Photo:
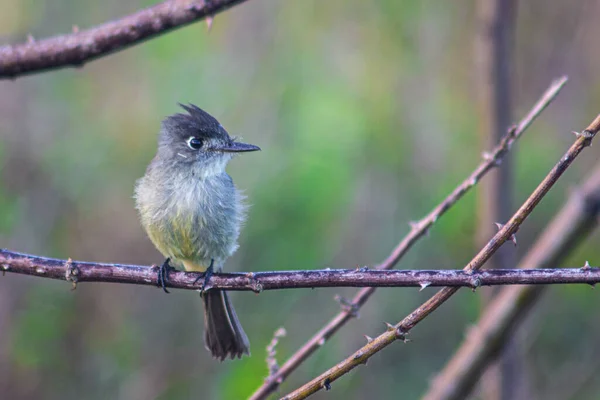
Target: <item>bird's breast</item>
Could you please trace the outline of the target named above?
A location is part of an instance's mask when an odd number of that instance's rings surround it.
[[[190,176],[189,179],[174,179],[169,186],[162,188],[159,193],[154,193],[158,201],[150,202],[161,206],[149,205],[150,222],[144,224],[151,239],[163,254],[182,262],[186,270],[204,270],[213,258],[218,265],[235,251],[240,228],[243,218],[243,208],[240,195],[232,184],[231,179],[194,179]]]

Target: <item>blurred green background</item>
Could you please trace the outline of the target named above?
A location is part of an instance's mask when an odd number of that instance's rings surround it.
[[[216,16],[211,32],[200,22],[76,69],[68,69],[0,82],[0,246],[23,252],[81,260],[149,264],[163,261],[138,224],[132,196],[133,186],[154,154],[160,120],[178,110],[176,102],[192,102],[216,116],[230,133],[262,147],[262,152],[234,159],[228,170],[252,204],[237,254],[226,265],[230,272],[372,265],[383,259],[408,230],[408,222],[424,215],[476,166],[481,154],[474,59],[475,1],[360,0],[298,1],[252,0]],[[276,347],[281,362],[339,310],[334,295],[352,296],[352,289],[285,290],[259,294],[233,293],[233,301],[252,344],[252,356],[235,362],[214,362],[203,348],[201,303],[196,293],[176,291],[169,296],[154,288],[109,284],[80,284],[75,292],[68,283],[8,274],[0,279],[0,397],[6,399],[238,399],[247,397],[266,377],[265,348],[277,327],[284,326],[289,334]],[[559,1],[532,0],[519,6],[515,41],[514,100],[516,118],[522,117],[554,78],[567,73],[571,79],[562,93],[515,147],[516,201],[519,205],[573,141],[570,131],[583,129],[600,110],[600,54],[597,50],[599,1]],[[600,381],[587,379],[575,386],[575,376],[598,370],[600,322],[596,309],[598,294],[586,286],[552,287],[527,321],[528,384],[537,398],[599,398]],[[480,297],[465,289],[411,332],[412,343],[394,345],[314,398],[418,398],[455,349],[479,313]],[[0,43],[9,44],[71,31],[72,24],[85,28],[151,5],[151,1],[0,0]],[[374,336],[386,329],[383,323],[401,319],[436,289],[381,289],[359,315],[286,381],[280,395],[322,372],[364,343],[364,334]],[[400,264],[399,268],[461,268],[475,254],[476,192],[471,193],[445,216]],[[583,154],[520,230],[518,253],[522,254],[599,157],[595,147]],[[580,266],[587,259],[596,266],[600,252],[596,235],[571,256],[568,266]]]

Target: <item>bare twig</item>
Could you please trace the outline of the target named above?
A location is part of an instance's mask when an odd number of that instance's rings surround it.
[[[246,0],[169,0],[124,17],[86,30],[73,29],[73,33],[49,38],[37,41],[31,38],[25,43],[0,47],[0,79],[8,78],[65,67],[80,67],[87,62],[114,52],[119,51],[148,39],[205,18],[210,18],[214,15]]]
[[[488,308],[480,320],[469,332],[464,341],[451,359],[432,383],[423,399],[430,400],[466,399],[487,366],[504,344],[513,330],[535,301],[543,293],[544,287],[526,286],[526,287],[504,288]],[[569,254],[599,224],[600,208],[600,165],[599,164],[580,189],[573,191],[568,201],[548,226],[520,263],[519,268],[549,268],[562,262]]]
[[[411,223],[411,231],[401,241],[388,257],[376,268],[382,270],[392,269],[396,264],[420,238],[424,236],[432,225],[483,177],[487,173],[495,167],[499,165],[513,144],[558,94],[567,81],[567,76],[554,81],[526,116],[516,127],[511,128],[496,147],[490,153],[484,153],[484,159],[468,177],[455,188],[453,192],[438,205],[426,216],[418,222]],[[278,387],[278,383],[282,381],[355,315],[357,310],[365,304],[374,292],[375,288],[366,288],[359,291],[352,300],[350,306],[340,312],[312,337],[283,364],[276,376],[262,384],[249,399],[254,400],[264,399]]]
[[[440,287],[447,286],[477,288],[483,286],[537,284],[537,285],[576,283],[595,284],[600,282],[600,268],[589,266],[585,268],[518,270],[490,270],[475,272],[468,272],[461,270],[371,270],[364,269],[348,270],[339,269],[260,272],[250,273],[214,273],[205,288],[237,291],[251,291],[258,292],[270,290],[328,287]],[[145,266],[83,262],[47,258],[4,250],[0,250],[0,271],[68,281],[74,285],[84,282],[101,282],[150,285],[157,285],[157,269]],[[178,289],[199,290],[198,284],[194,282],[203,274],[172,271],[165,286]]]
[[[455,287],[445,287],[401,321],[395,325],[390,325],[388,330],[344,360],[322,374],[283,398],[287,400],[303,399],[324,388],[329,388],[331,383],[356,367],[364,363],[373,355],[398,339],[405,340],[406,334],[417,324],[434,311],[459,290]],[[470,272],[480,269],[498,249],[516,233],[519,227],[584,148],[590,145],[593,138],[600,129],[600,115],[598,115],[592,123],[583,132],[578,133],[575,142],[513,216],[465,267],[463,271]]]
[[[276,358],[276,347],[278,343],[280,338],[285,337],[287,333],[283,327],[279,327],[275,332],[271,341],[266,348],[267,352],[267,356],[266,360],[267,366],[269,372],[269,376],[276,374],[279,368]]]

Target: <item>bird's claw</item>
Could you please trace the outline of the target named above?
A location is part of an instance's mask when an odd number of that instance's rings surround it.
[[[214,263],[214,259],[211,259],[211,261],[210,265],[206,270],[203,275],[201,275],[197,277],[193,284],[195,285],[200,279],[204,279],[200,290],[201,297],[203,295],[206,287],[209,282],[210,278],[212,277],[214,268],[213,267]]]
[[[170,258],[167,258],[159,268],[158,273],[157,282],[157,286],[162,288],[165,293],[171,293],[167,290],[166,286],[169,280],[169,274],[170,270],[173,270],[174,268],[170,266],[169,261],[170,263]]]

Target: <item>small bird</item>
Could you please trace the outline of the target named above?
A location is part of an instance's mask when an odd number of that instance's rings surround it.
[[[178,113],[168,117],[162,123],[156,155],[147,168],[145,175],[137,181],[135,192],[136,206],[143,226],[154,245],[166,258],[158,273],[158,284],[167,292],[165,286],[170,268],[174,268],[205,273],[200,297],[204,300],[205,345],[214,357],[221,360],[249,355],[249,341],[230,302],[226,292],[212,289],[203,291],[214,269],[221,272],[225,260],[235,252],[240,229],[245,219],[246,209],[244,198],[224,169],[235,153],[258,151],[260,147],[235,141],[215,118],[196,106],[179,104],[188,113]]]

